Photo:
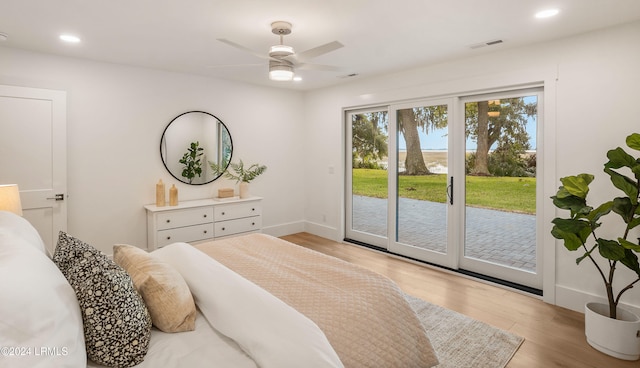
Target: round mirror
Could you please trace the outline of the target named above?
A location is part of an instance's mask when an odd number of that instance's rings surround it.
[[[190,111],[177,116],[168,124],[163,133],[160,144],[161,157],[165,167],[173,177],[184,183],[195,185],[207,184],[218,178],[227,168],[231,160],[233,147],[231,137],[227,128],[223,122],[213,115],[203,111]]]

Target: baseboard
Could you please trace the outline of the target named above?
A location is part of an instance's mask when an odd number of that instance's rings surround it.
[[[598,295],[586,293],[581,291],[558,285],[556,285],[556,305],[579,312],[584,313],[584,307],[587,302],[596,302],[607,303],[607,299]],[[640,306],[622,303],[618,305],[640,316]]]
[[[335,228],[321,224],[305,221],[294,222],[265,227],[262,228],[262,233],[278,237],[289,235],[302,232],[307,232],[311,234],[335,241],[341,242],[340,231]]]
[[[304,231],[312,234],[318,236],[335,241],[339,242],[343,241],[340,236],[340,231],[336,228],[321,224],[310,222],[305,222]]]
[[[263,233],[277,237],[293,234],[305,231],[305,221],[298,221],[294,222],[265,227],[262,228],[262,233]]]

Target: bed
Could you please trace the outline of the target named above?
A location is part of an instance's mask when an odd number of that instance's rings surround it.
[[[437,364],[437,357],[420,322],[397,286],[388,278],[357,266],[265,234],[253,234],[194,245],[175,243],[149,253],[131,245],[115,245],[113,260],[70,234],[61,233],[55,253],[47,256],[41,239],[26,220],[7,212],[0,212],[0,320],[0,366],[7,362],[12,367],[212,367],[354,367],[430,367]]]

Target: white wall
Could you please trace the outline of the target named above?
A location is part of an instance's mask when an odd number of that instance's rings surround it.
[[[301,94],[280,89],[259,87],[196,76],[53,56],[0,47],[0,84],[61,90],[67,91],[68,179],[68,232],[110,254],[114,243],[128,243],[146,247],[146,219],[143,205],[155,202],[155,184],[161,177],[168,187],[175,183],[181,200],[210,197],[221,187],[235,186],[234,182],[219,180],[207,185],[191,186],[178,182],[165,169],[161,161],[159,147],[162,131],[174,117],[186,111],[201,110],[214,114],[226,124],[231,134],[234,146],[233,159],[251,163],[258,162],[268,166],[268,170],[251,184],[251,194],[264,196],[263,209],[265,231],[277,235],[302,230],[304,191],[298,169],[305,164],[304,155],[300,155],[303,145],[303,115]]]
[[[608,188],[607,178],[602,172],[606,150],[622,144],[626,134],[640,130],[635,112],[640,74],[637,67],[640,63],[640,22],[557,41],[509,51],[504,51],[379,77],[357,80],[341,86],[305,93],[258,87],[196,76],[50,56],[0,47],[0,84],[64,90],[68,93],[69,232],[110,253],[112,244],[122,242],[142,245],[146,244],[146,226],[143,205],[154,202],[154,185],[160,177],[169,185],[176,182],[165,170],[159,155],[160,134],[172,118],[185,111],[200,110],[211,112],[225,122],[233,138],[235,159],[266,164],[270,169],[252,184],[252,192],[264,197],[264,225],[267,232],[278,235],[305,230],[333,239],[342,238],[344,175],[342,112],[344,108],[451,93],[468,92],[532,82],[545,82],[545,138],[547,143],[543,181],[544,199],[554,194],[560,177],[581,172],[595,173],[597,177],[594,192]],[[583,302],[592,295],[603,295],[601,282],[587,264],[575,267],[576,255],[565,250],[548,235],[549,222],[557,213],[547,202],[541,217],[544,223],[545,271],[554,283],[545,283],[545,297],[570,308],[581,309]],[[195,187],[177,183],[181,200],[210,197],[217,188],[231,184],[217,181],[209,185]],[[634,290],[624,300],[640,307],[640,293]],[[614,193],[609,192],[593,200],[602,202]]]
[[[585,172],[596,174],[592,201],[600,203],[617,194],[610,189],[608,176],[602,172],[607,150],[623,144],[625,137],[632,132],[640,132],[637,113],[640,55],[640,21],[627,25],[524,48],[496,52],[476,57],[349,83],[341,86],[310,92],[305,95],[305,113],[308,117],[306,128],[306,145],[312,166],[308,166],[305,174],[307,193],[306,210],[307,230],[334,239],[342,238],[344,165],[343,150],[344,145],[342,111],[347,107],[368,105],[454,93],[472,94],[497,87],[539,82],[545,84],[545,152],[542,183],[545,206],[539,217],[544,223],[540,232],[544,239],[545,263],[545,300],[581,311],[584,302],[595,295],[604,296],[604,287],[596,272],[586,262],[579,267],[575,265],[576,254],[566,250],[549,235],[550,221],[559,214],[547,199],[556,192],[560,177]],[[624,302],[640,307],[640,293],[634,290],[626,294]],[[630,272],[619,272],[628,280],[633,280]],[[335,168],[335,174],[328,173],[330,166]]]

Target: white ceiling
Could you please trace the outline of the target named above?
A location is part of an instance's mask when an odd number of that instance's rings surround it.
[[[0,33],[8,34],[8,39],[0,42],[0,47],[18,48],[74,57],[224,78],[269,86],[306,90],[337,84],[350,79],[345,75],[356,74],[355,79],[492,51],[546,41],[640,19],[640,0],[179,0],[1,0],[0,5]],[[300,82],[272,82],[267,77],[267,61],[218,41],[224,38],[266,54],[270,46],[278,43],[278,37],[271,33],[270,23],[281,20],[293,23],[292,33],[283,40],[299,52],[336,40],[344,44],[343,48],[315,58],[312,62],[340,67],[338,72],[300,70],[296,73],[304,79]],[[551,7],[561,9],[558,16],[542,20],[534,18],[534,12]],[[64,44],[57,39],[60,33],[71,33],[83,39],[80,44]],[[473,49],[469,46],[498,39],[504,40],[502,44]]]

